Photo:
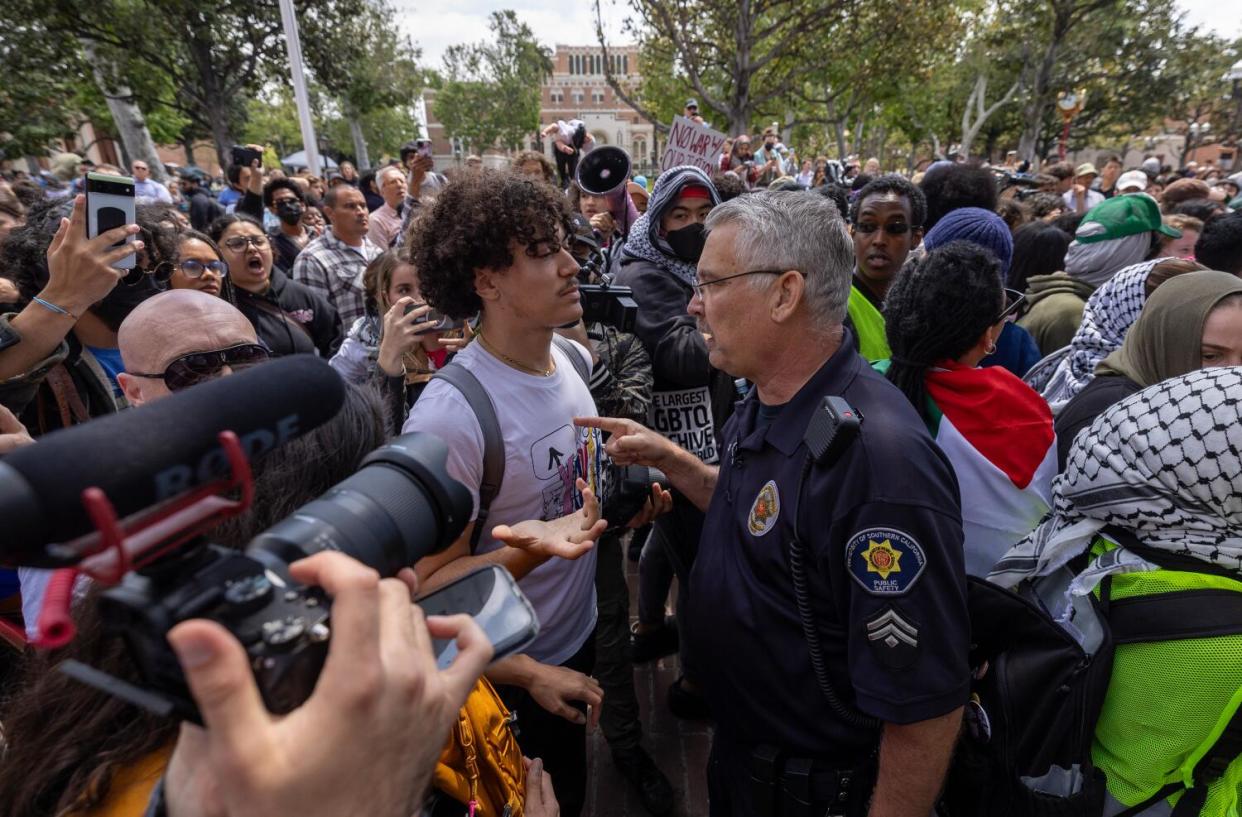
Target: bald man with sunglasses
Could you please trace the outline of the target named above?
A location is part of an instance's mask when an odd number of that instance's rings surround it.
[[[236,368],[263,362],[268,358],[267,349],[259,343],[253,326],[241,312],[223,299],[195,290],[172,290],[155,296],[142,303],[123,322],[118,333],[118,343],[125,371],[117,376],[130,406],[138,406],[211,379],[229,374]]]

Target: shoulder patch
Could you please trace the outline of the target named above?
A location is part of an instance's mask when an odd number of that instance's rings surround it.
[[[754,501],[750,510],[747,521],[747,527],[750,533],[757,537],[765,535],[774,527],[780,512],[780,501],[778,488],[774,480],[770,480],[761,488]]]
[[[846,566],[851,576],[869,594],[884,596],[903,595],[915,584],[925,568],[926,558],[924,550],[914,538],[899,530],[889,528],[875,527],[860,531],[851,538],[845,550]]]

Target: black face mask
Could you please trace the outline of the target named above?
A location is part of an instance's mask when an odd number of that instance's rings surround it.
[[[123,320],[143,301],[161,291],[154,279],[153,275],[134,269],[126,279],[121,280],[106,297],[89,308],[113,332],[118,331]]]
[[[286,200],[278,203],[276,209],[277,216],[283,222],[288,225],[296,225],[300,220],[304,212],[304,209],[301,203],[295,200]]]
[[[704,225],[700,223],[695,223],[679,229],[667,232],[665,238],[676,256],[683,261],[696,262],[700,259],[706,240],[706,233]]]

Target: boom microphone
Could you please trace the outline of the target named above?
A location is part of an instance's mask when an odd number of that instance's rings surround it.
[[[82,504],[81,493],[90,486],[101,488],[122,518],[228,475],[228,462],[217,435],[226,429],[236,433],[249,460],[330,421],[342,407],[346,391],[339,375],[325,362],[310,355],[296,355],[267,362],[241,372],[198,385],[164,399],[52,433],[0,459],[0,516],[6,529],[0,535],[0,563],[56,568],[76,562],[83,554],[56,554],[45,546],[65,542],[91,532],[93,526]]]

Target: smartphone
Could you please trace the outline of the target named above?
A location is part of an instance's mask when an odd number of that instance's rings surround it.
[[[417,155],[428,158],[433,158],[433,145],[429,140],[420,144],[417,149]]]
[[[87,238],[95,238],[100,234],[114,228],[136,223],[134,178],[91,172],[86,177]],[[136,255],[132,253],[112,264],[117,269],[133,269],[136,265]],[[132,234],[111,246],[117,247],[135,241]]]
[[[231,149],[231,160],[234,165],[246,167],[250,167],[254,161],[262,159],[262,152],[239,145],[234,145]]]
[[[426,615],[452,615],[464,613],[473,617],[487,636],[494,649],[494,661],[519,651],[532,642],[540,630],[538,619],[532,606],[508,571],[494,564],[467,575],[416,601]],[[439,669],[447,668],[457,656],[456,642],[434,638],[432,642]]]
[[[464,321],[449,318],[437,310],[433,308],[423,317],[422,322],[426,322],[435,321],[435,326],[417,334],[430,334],[449,330],[462,328],[464,325]],[[407,314],[424,304],[409,304],[405,309],[403,314]]]

